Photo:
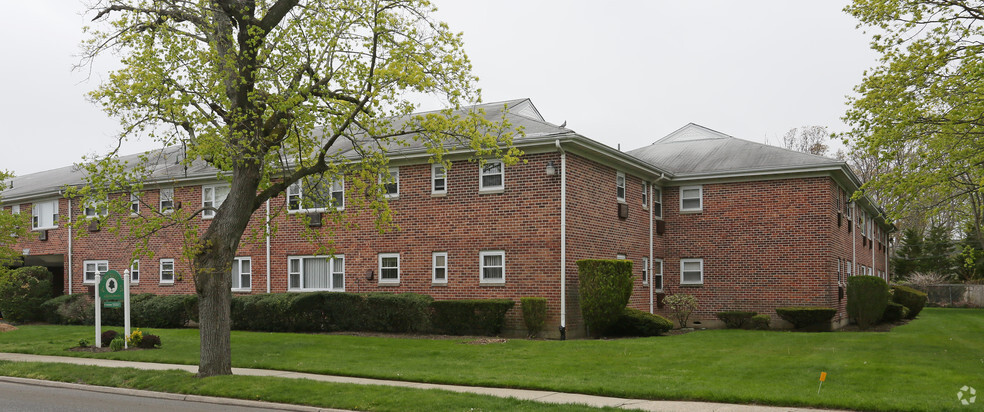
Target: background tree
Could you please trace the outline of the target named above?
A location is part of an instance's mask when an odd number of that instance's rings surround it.
[[[783,147],[788,149],[820,156],[827,156],[829,149],[827,142],[832,138],[826,126],[804,126],[801,128],[794,128],[789,130],[783,137]]]
[[[184,237],[184,256],[191,265],[200,305],[201,354],[199,376],[231,374],[229,319],[232,260],[254,211],[298,181],[334,181],[345,178],[348,210],[369,210],[382,230],[390,220],[389,209],[378,185],[380,172],[385,179],[389,152],[417,141],[433,155],[433,161],[449,164],[442,154],[456,148],[468,148],[476,158],[501,157],[510,165],[519,153],[511,147],[512,131],[504,121],[489,121],[482,113],[453,110],[480,100],[460,36],[430,16],[436,9],[425,0],[348,0],[326,1],[278,0],[103,0],[92,6],[95,26],[87,29],[82,66],[110,52],[123,63],[91,94],[108,112],[122,121],[120,140],[151,137],[165,146],[181,145],[184,153],[178,161],[188,168],[203,162],[222,171],[218,176],[231,186],[221,206],[190,207],[170,213],[145,213],[133,220],[126,210],[130,193],[140,195],[162,152],[147,153],[140,165],[122,164],[115,153],[87,160],[87,185],[73,192],[85,204],[99,204],[111,210],[101,225],[126,231],[134,241],[163,233]],[[430,95],[443,100],[448,109],[414,116],[413,96]],[[203,230],[198,229],[201,213],[215,214]],[[342,220],[341,212],[329,212],[329,219]]]
[[[902,280],[907,279],[909,275],[920,270],[920,261],[923,255],[923,240],[922,235],[916,228],[908,228],[903,231],[901,242],[895,254],[891,259],[893,273],[896,278]]]
[[[871,47],[882,54],[880,64],[868,72],[856,88],[857,96],[849,98],[850,108],[844,118],[853,128],[844,138],[852,150],[867,158],[876,160],[876,172],[863,188],[866,192],[875,192],[893,201],[885,202],[892,219],[898,219],[916,213],[922,214],[927,222],[950,212],[953,224],[968,223],[979,241],[984,241],[981,231],[984,220],[984,93],[983,59],[984,43],[984,11],[979,3],[963,1],[922,1],[856,0],[844,10],[860,20],[859,25],[875,32]]]
[[[11,208],[0,208],[0,266],[8,266],[21,260],[22,256],[21,251],[14,249],[20,238],[29,234],[28,229],[30,224],[29,217],[30,213],[23,213],[15,214]],[[0,169],[0,193],[9,187],[9,179],[13,177],[12,173]]]

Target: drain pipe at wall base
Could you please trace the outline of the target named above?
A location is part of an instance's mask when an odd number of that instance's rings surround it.
[[[73,246],[72,241],[73,238],[72,233],[72,200],[70,197],[68,200],[68,214],[69,218],[68,233],[68,243],[67,247],[68,253],[68,294],[71,295],[73,291],[73,273],[72,269],[73,263],[73,255],[72,250]]]
[[[566,237],[566,156],[566,152],[562,147],[558,138],[554,143],[561,155],[561,194],[560,245],[560,294],[561,306],[559,331],[561,340],[566,340]]]
[[[266,252],[266,293],[271,293],[271,267],[270,262],[271,250],[270,227],[270,201],[269,198],[266,202],[265,234]]]

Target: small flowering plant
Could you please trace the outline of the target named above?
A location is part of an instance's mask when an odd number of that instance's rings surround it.
[[[139,329],[135,329],[127,338],[127,343],[129,347],[139,347],[140,343],[143,339],[143,333]]]

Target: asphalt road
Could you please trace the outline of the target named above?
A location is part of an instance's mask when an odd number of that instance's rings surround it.
[[[0,410],[7,412],[122,412],[145,411],[193,412],[266,411],[274,409],[257,408],[178,400],[162,399],[61,388],[45,387],[9,382],[0,382]]]

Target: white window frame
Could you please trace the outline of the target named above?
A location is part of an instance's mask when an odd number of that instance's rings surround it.
[[[250,291],[252,284],[252,266],[251,257],[235,257],[233,261],[233,267],[238,269],[238,280],[234,275],[232,278],[233,283],[232,284],[231,291]],[[244,274],[248,280],[249,279],[247,287],[241,286]],[[245,262],[249,265],[249,270],[244,273],[242,269]],[[231,270],[230,275],[232,276],[233,272]]]
[[[447,169],[443,163],[434,163],[431,168],[432,195],[446,195],[448,192],[448,178]],[[443,181],[443,189],[439,189],[437,183],[438,179]]]
[[[644,256],[642,259],[642,281],[643,285],[648,285],[649,281],[649,258]]]
[[[89,200],[84,203],[83,209],[83,213],[86,219],[91,219],[100,217],[104,217],[108,215],[108,208],[104,200],[98,201]]]
[[[506,280],[506,264],[505,251],[499,250],[493,251],[480,251],[480,268],[479,275],[481,284],[504,284]],[[485,268],[501,268],[502,274],[501,279],[490,278],[486,278],[485,273]],[[502,261],[501,266],[485,266],[485,256],[500,256]]]
[[[140,196],[134,193],[130,193],[130,212],[131,216],[135,216],[139,215],[140,211]]]
[[[204,209],[209,202],[212,208],[217,209],[221,207],[229,194],[228,190],[223,198],[219,201],[216,194],[219,189],[231,189],[230,184],[215,184],[211,185],[202,185],[202,206]],[[212,210],[202,210],[202,219],[213,219],[217,211]]]
[[[704,258],[687,258],[680,260],[680,285],[702,285],[704,282]],[[698,263],[699,267],[700,281],[685,281],[685,277],[684,275],[685,271],[686,263]]]
[[[643,210],[649,210],[649,201],[650,195],[649,197],[650,187],[649,182],[645,181],[642,181],[642,206]]]
[[[703,189],[701,184],[696,186],[680,186],[680,212],[702,212],[703,208]],[[696,198],[698,202],[698,206],[695,208],[684,208],[684,200],[693,200],[693,197],[684,197],[684,193],[687,191],[692,191],[696,189],[698,194]]]
[[[653,194],[653,198],[652,202],[654,206],[657,205],[660,206],[654,210],[653,214],[655,219],[663,219],[662,191],[662,188],[654,185],[652,190]]]
[[[20,205],[18,204],[16,204],[11,206],[11,213],[12,215],[16,215],[20,214]]]
[[[619,203],[626,203],[626,177],[624,172],[617,171],[616,176],[616,198]]]
[[[378,282],[381,284],[396,284],[400,283],[400,253],[378,253],[378,263],[379,277]],[[384,269],[390,270],[395,268],[396,272],[396,279],[388,278],[384,279],[383,274]],[[383,260],[396,258],[396,266],[383,266]]]
[[[653,285],[654,287],[654,291],[661,292],[663,291],[664,281],[663,269],[664,269],[663,263],[663,259],[655,258],[653,261],[653,272],[651,277],[654,281],[657,276],[660,280],[657,285]]]
[[[159,264],[159,284],[174,284],[176,279],[175,272],[176,272],[174,259],[160,259]],[[170,279],[165,279],[165,273],[170,273]],[[165,270],[165,266],[166,264],[170,265],[170,270]]]
[[[130,284],[139,284],[140,276],[140,263],[139,259],[132,261],[130,268]]]
[[[479,166],[479,192],[500,192],[504,190],[505,182],[505,177],[504,175],[505,167],[501,160],[496,159],[486,160],[486,162]],[[486,176],[495,176],[498,175],[500,180],[500,185],[490,185],[486,186],[484,181]],[[487,168],[492,165],[498,165],[499,172],[497,173],[487,172]]]
[[[168,214],[173,212],[175,204],[174,197],[174,188],[173,187],[169,188],[163,188],[159,189],[159,210],[161,213]]]
[[[439,284],[444,284],[448,283],[448,252],[432,252],[432,283]],[[443,269],[443,279],[439,279],[437,276],[438,269]],[[438,264],[438,257],[443,257],[444,262],[443,266]]]
[[[616,257],[617,260],[627,260],[627,255],[623,254],[619,253],[621,254],[617,254]]]
[[[379,184],[381,187],[384,198],[393,199],[399,198],[400,192],[400,184],[399,167],[391,167],[387,169],[388,177],[381,172],[379,175]],[[388,185],[392,185],[395,185],[395,192],[391,194],[388,190]]]
[[[302,179],[295,182],[289,186],[286,193],[286,197],[288,213],[313,213],[324,212],[328,210],[328,206],[318,207],[304,207],[304,185]],[[328,185],[328,200],[336,210],[341,211],[345,210],[345,189],[344,178],[340,177],[335,180],[324,180]],[[292,208],[292,197],[296,197],[297,208]],[[336,201],[336,194],[340,194],[340,201]]]
[[[32,230],[39,230],[56,229],[58,226],[59,206],[59,202],[56,198],[52,200],[48,200],[36,202],[32,205]],[[49,223],[41,213],[50,212],[51,221]],[[51,210],[46,210],[44,205],[48,205]]]
[[[288,265],[287,292],[293,292],[322,291],[331,291],[344,292],[345,288],[345,256],[341,254],[332,256],[320,255],[288,256]],[[305,281],[304,264],[304,259],[326,259],[328,267],[328,278],[327,280],[328,288],[304,288]],[[297,286],[292,286],[291,278],[297,276]],[[297,271],[292,270],[292,261],[297,261]],[[336,283],[340,283],[341,287],[335,287]],[[336,281],[339,276],[342,278],[337,282]]]
[[[105,273],[109,270],[108,265],[108,260],[85,260],[83,263],[83,284],[94,285],[96,282],[96,275]]]

